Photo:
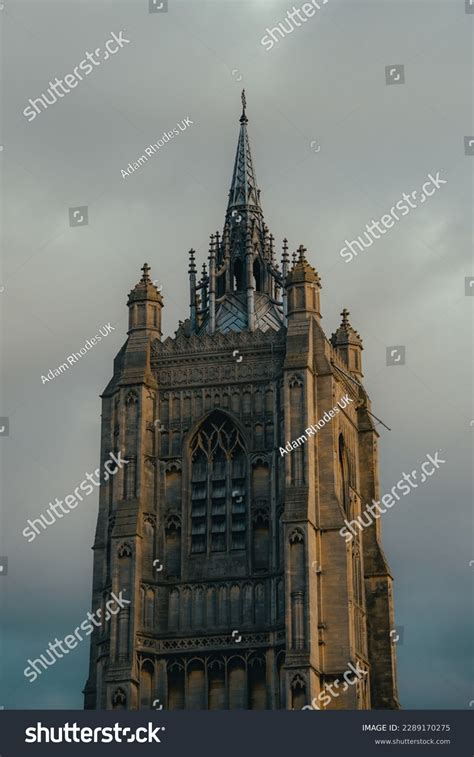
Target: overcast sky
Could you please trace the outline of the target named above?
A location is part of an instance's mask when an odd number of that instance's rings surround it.
[[[471,43],[473,16],[465,13],[464,0],[439,2],[331,0],[313,17],[267,51],[260,42],[266,30],[282,20],[291,3],[268,0],[169,0],[168,13],[149,13],[147,0],[28,2],[10,0],[1,12],[4,44],[3,161],[5,190],[2,276],[3,371],[1,415],[10,417],[10,436],[1,440],[3,456],[1,553],[9,558],[9,575],[1,578],[4,678],[0,704],[8,708],[82,708],[89,652],[87,641],[30,684],[22,674],[27,660],[44,652],[48,642],[72,632],[90,610],[93,542],[98,498],[94,495],[30,543],[21,535],[26,522],[69,493],[99,464],[100,395],[111,376],[114,356],[124,342],[127,325],[126,299],[146,260],[163,288],[165,334],[174,334],[178,321],[188,316],[187,250],[197,249],[199,266],[207,256],[208,235],[222,228],[238,133],[241,87],[246,88],[251,145],[264,214],[278,246],[286,235],[292,251],[302,242],[322,279],[323,325],[328,336],[336,329],[344,305],[362,338],[365,381],[375,412],[392,431],[379,427],[382,493],[438,449],[446,460],[437,473],[383,516],[383,544],[395,578],[396,622],[404,628],[403,645],[398,647],[400,699],[404,708],[467,708],[472,698],[472,603],[473,557],[471,458],[472,418],[472,310],[474,299],[465,295],[465,278],[472,275],[472,157],[464,154],[464,137],[473,135]],[[350,264],[343,261],[338,251],[407,194],[438,173],[447,182]],[[29,102],[47,90],[49,81],[72,72],[86,56],[121,31],[129,42],[31,122],[22,114]],[[40,377],[59,365],[109,321],[115,329],[66,372],[45,385]],[[127,178],[120,172],[186,116],[194,122]],[[406,365],[386,366],[386,347],[405,345]],[[385,84],[385,66],[404,65],[405,84]],[[70,227],[69,208],[88,206],[88,225]]]

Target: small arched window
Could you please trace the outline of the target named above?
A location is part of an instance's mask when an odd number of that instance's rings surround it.
[[[298,673],[292,680],[290,686],[291,698],[292,710],[301,710],[306,704],[306,682]]]
[[[125,709],[127,700],[126,701],[126,696],[125,691],[121,688],[117,688],[114,693],[112,697],[112,705],[113,709]]]

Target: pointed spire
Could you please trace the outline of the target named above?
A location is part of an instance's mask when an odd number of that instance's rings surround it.
[[[256,325],[256,308],[265,313],[262,323],[272,330],[278,330],[283,321],[282,303],[280,299],[281,276],[275,263],[274,240],[264,222],[250,148],[248,134],[247,101],[243,90],[239,133],[223,232],[211,235],[207,274],[204,268],[201,281],[195,287],[202,296],[202,305],[197,310],[197,331],[212,334],[218,332],[254,330]]]
[[[227,211],[227,217],[232,216],[232,210],[238,210],[241,215],[245,213],[247,217],[245,221],[247,225],[249,213],[257,214],[261,225],[262,214],[254,169],[252,159],[247,130],[247,123],[245,90],[242,95],[242,114],[240,120],[240,130],[232,178]]]

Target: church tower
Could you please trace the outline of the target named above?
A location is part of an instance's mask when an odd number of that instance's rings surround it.
[[[321,328],[320,279],[301,244],[290,260],[286,238],[278,265],[273,236],[265,226],[249,143],[244,91],[238,143],[223,231],[211,235],[208,262],[198,280],[194,250],[189,253],[189,317],[180,323],[174,337],[161,338],[162,297],[151,281],[146,263],[141,280],[129,294],[129,328],[126,342],[115,359],[113,377],[103,393],[101,463],[114,451],[128,462],[101,485],[98,521],[94,546],[93,611],[101,610],[103,621],[92,633],[89,676],[84,692],[86,709],[300,709],[314,702],[319,709],[398,709],[395,651],[389,631],[394,628],[392,578],[381,545],[380,523],[378,519],[348,540],[340,534],[346,520],[352,522],[379,493],[377,438],[369,399],[362,383],[362,341],[343,310],[342,323],[329,341]],[[128,601],[114,616],[105,606],[112,592]],[[342,676],[353,669],[360,673],[349,686]]]

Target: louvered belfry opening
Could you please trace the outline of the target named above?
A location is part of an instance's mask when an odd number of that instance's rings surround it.
[[[191,446],[192,471],[191,476],[191,553],[225,552],[245,549],[246,537],[246,456],[245,447],[240,432],[228,417],[220,413],[212,413],[200,427],[194,436]]]

